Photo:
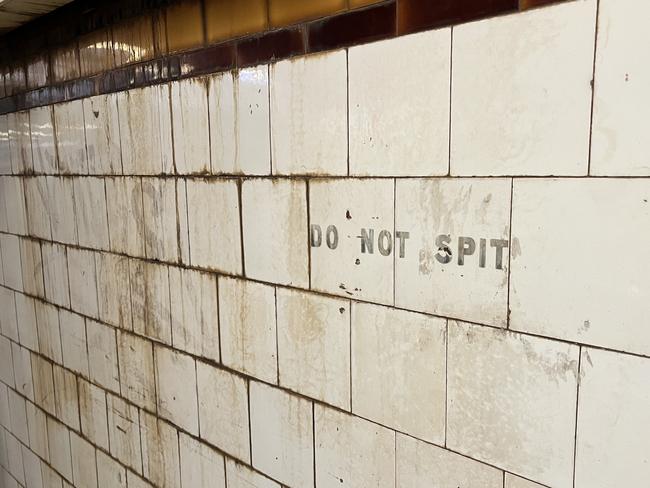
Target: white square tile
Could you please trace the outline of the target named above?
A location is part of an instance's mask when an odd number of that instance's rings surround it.
[[[29,436],[29,445],[31,450],[47,462],[49,459],[49,449],[47,433],[47,424],[46,415],[43,410],[40,409],[30,402],[27,402],[26,406]]]
[[[49,442],[50,462],[51,466],[63,476],[66,480],[72,480],[72,459],[70,441],[70,431],[65,425],[49,417],[48,416],[47,423],[48,436]]]
[[[130,284],[133,327],[134,332],[163,342],[170,345],[172,341],[171,328],[171,316],[170,293],[168,271],[167,266],[134,260],[130,260]]]
[[[503,327],[507,320],[510,207],[511,181],[506,179],[452,179],[398,180],[396,184],[396,230],[406,234],[404,252],[395,255],[395,304],[399,307]]]
[[[7,175],[12,173],[11,162],[11,153],[9,137],[8,115],[0,115],[0,174]]]
[[[215,275],[179,268],[169,268],[173,346],[178,349],[219,362],[220,359],[219,342],[217,280]]]
[[[53,117],[52,106],[45,106],[31,109],[29,119],[32,145],[33,165],[34,172],[38,174],[56,174],[58,170],[57,155],[54,137]]]
[[[520,477],[518,477],[509,473],[505,473],[505,483],[504,488],[544,488],[544,486],[525,479]]]
[[[264,281],[307,288],[308,282],[308,253],[306,185],[303,181],[289,180],[245,180],[242,185],[242,220],[246,276]],[[282,230],[278,231],[277,224],[282,222]]]
[[[176,174],[205,174],[210,172],[210,138],[208,118],[208,107],[207,78],[190,78],[171,83],[171,94],[174,156]]]
[[[250,387],[250,417],[253,466],[284,484],[292,486],[313,486],[314,481],[313,462],[314,458],[313,445],[313,406],[311,402],[258,382],[251,382]]]
[[[63,483],[61,476],[48,465],[44,463],[41,463],[43,483],[44,487],[53,488],[64,488]],[[68,486],[64,487],[68,488]]]
[[[573,179],[569,180],[517,180],[514,185],[512,223],[513,245],[510,298],[512,329],[579,342],[644,354],[650,353],[650,333],[646,326],[650,296],[650,261],[640,258],[636,252],[619,252],[614,259],[603,259],[619,248],[622,237],[639,249],[647,248],[650,243],[650,235],[647,231],[650,218],[650,186],[642,179]]]
[[[311,271],[311,285],[312,289],[334,294],[388,304],[393,304],[393,274],[394,264],[393,253],[399,246],[394,237],[394,181],[389,179],[312,180],[309,185],[309,204]]]
[[[51,215],[55,215],[53,208],[54,202],[49,199],[48,179],[44,177],[26,177],[23,179],[28,226],[27,227],[29,235],[39,238],[50,240],[52,239],[51,226]],[[0,178],[3,192],[6,195],[7,178]]]
[[[29,170],[33,169],[32,151],[29,118],[29,111],[14,112],[7,115],[8,131],[11,161],[12,174],[22,174]]]
[[[239,459],[250,462],[248,392],[247,382],[241,377],[198,361],[197,370],[198,402],[201,438],[225,452]]]
[[[13,364],[11,346],[11,341],[7,338],[1,335],[0,336],[0,381],[5,384],[12,387],[15,385],[14,378]]]
[[[118,93],[119,121],[123,171],[124,175],[154,175],[164,173],[171,173],[173,169],[173,158],[171,124],[171,110],[169,96],[169,86],[165,84],[127,91]]]
[[[321,488],[359,488],[370,486],[381,488],[393,488],[395,484],[395,433],[376,424],[317,404],[314,411],[315,419],[315,443],[316,485]]]
[[[575,482],[575,488],[602,488],[614,486],[643,486],[650,475],[650,445],[648,434],[650,423],[650,393],[646,386],[650,371],[650,360],[626,355],[592,349],[582,349],[581,377],[579,396]]]
[[[154,350],[156,367],[156,384],[158,412],[161,417],[171,421],[193,435],[198,435],[199,431],[197,390],[195,360],[190,356],[162,347],[156,346]]]
[[[8,232],[22,235],[26,234],[28,229],[27,222],[27,216],[25,204],[25,193],[23,185],[23,177],[5,177],[3,180],[3,188],[7,227]]]
[[[184,434],[180,434],[180,451],[182,482],[182,486],[201,488],[226,488],[226,483],[224,459],[222,455],[208,446],[199,442]]]
[[[189,215],[187,203],[187,191],[185,179],[175,178],[176,188],[177,224],[179,255],[179,261],[184,264],[190,264],[189,224],[188,221]]]
[[[451,142],[451,175],[586,175],[588,163],[591,100],[596,0],[580,0],[542,9],[493,18],[454,27],[453,44]]]
[[[633,0],[604,0],[599,3],[598,18],[598,32],[596,49],[591,158],[590,173],[596,175],[631,175],[650,176],[650,161],[643,120],[649,115],[650,99],[645,88],[650,80],[650,71],[647,65],[644,50],[640,47],[650,41],[650,36],[644,20],[650,12],[647,3]]]
[[[142,187],[141,179],[130,177],[105,178],[108,221],[110,237],[111,250],[119,253],[123,253],[136,257],[145,257],[144,238],[144,217]]]
[[[228,458],[226,460],[226,474],[228,482],[228,488],[280,488],[279,484],[257,473],[245,465],[241,464]]]
[[[36,303],[34,299],[22,294],[16,293],[15,297],[16,303],[16,312],[19,330],[20,344],[29,349],[38,352],[39,350],[38,337],[37,320],[35,308],[36,308]]]
[[[446,320],[369,304],[352,303],[352,409],[353,413],[422,439],[441,444],[445,441],[446,387]]]
[[[8,400],[8,386],[3,383],[0,383],[0,426],[5,427],[10,427],[10,412]],[[0,467],[5,465],[4,461],[7,460],[1,456],[6,456],[6,452],[2,452],[4,453],[0,454]],[[4,439],[0,439],[0,442],[5,440]],[[2,432],[1,428],[0,432]]]
[[[82,99],[84,113],[85,129],[89,173],[102,175],[122,173],[122,168],[120,146],[120,131],[118,113],[117,94],[109,94]]]
[[[178,262],[180,257],[178,242],[178,217],[176,197],[176,186],[174,180],[170,179],[150,178],[142,178],[142,185],[143,209],[145,217],[143,221],[144,232],[145,254],[147,258],[171,262]]]
[[[126,486],[129,488],[154,488],[152,485],[131,471],[126,471]]]
[[[19,440],[8,431],[5,433],[7,458],[8,460],[7,467],[9,472],[14,479],[18,481],[19,485],[12,485],[17,487],[24,485],[24,466],[22,456],[22,446]]]
[[[447,28],[349,48],[350,174],[371,176],[388,175],[412,176],[444,175],[448,173],[451,49],[451,29]]]
[[[447,448],[523,476],[538,480],[548,486],[572,486],[574,442],[579,347],[501,330],[449,321],[448,380]]]
[[[65,367],[86,377],[89,375],[89,367],[86,335],[85,320],[82,316],[60,309],[59,312],[59,320],[60,328],[63,363]]]
[[[94,382],[112,391],[116,392],[120,392],[116,336],[115,330],[111,327],[92,320],[86,319],[86,325],[89,360],[89,367],[90,379]]]
[[[302,394],[322,401],[346,410],[350,410],[350,304],[348,300],[337,299],[281,288],[277,288],[277,312],[279,375],[280,385]]]
[[[10,417],[10,424],[9,429],[18,440],[24,444],[28,444],[29,438],[26,411],[26,403],[25,399],[12,389],[10,387],[7,391],[8,395],[8,401]]]
[[[231,72],[220,73],[209,79],[210,134],[212,166],[212,174],[239,174],[262,175],[270,174],[270,144],[269,87],[268,66],[264,65]]]
[[[12,357],[16,391],[30,400],[34,401],[34,390],[31,363],[31,354],[29,350],[15,343],[12,343]],[[28,445],[28,440],[24,442]]]
[[[250,281],[221,277],[218,282],[219,290],[219,320],[221,340],[221,358],[224,365],[273,384],[277,382],[277,347],[276,334],[275,291],[272,287]]]
[[[137,405],[150,411],[155,411],[156,404],[155,385],[155,376],[153,346],[150,341],[131,334],[118,331],[118,340],[119,371],[122,396]]]
[[[347,173],[347,56],[344,50],[329,53],[298,57],[270,65],[271,131],[272,165],[274,174],[322,174],[343,175]]]
[[[203,181],[199,180],[188,180],[186,184],[187,191],[188,229],[191,264],[232,274],[241,274],[242,268],[240,222],[240,213],[237,184],[234,180]]]
[[[73,432],[70,434],[73,474],[73,480],[76,486],[86,488],[97,488],[97,474],[96,451],[94,446]]]
[[[107,407],[106,393],[100,388],[90,383],[80,379],[78,383],[80,411],[81,430],[86,437],[99,447],[108,450],[109,446]]]
[[[157,486],[163,486],[167,488],[180,488],[180,469],[179,440],[177,430],[169,424],[144,411],[140,411],[140,433],[142,445],[143,467],[143,476]]]
[[[132,329],[130,279],[129,259],[123,256],[101,252],[95,254],[95,261],[97,277],[98,303],[99,316],[101,321],[119,327],[130,330]]]
[[[44,274],[45,294],[48,301],[57,305],[65,307],[70,307],[70,295],[68,283],[68,270],[66,249],[63,245],[46,243],[42,243],[42,251],[44,267]]]
[[[74,178],[74,189],[76,222],[78,234],[78,243],[82,246],[105,250],[109,250],[109,235],[106,196],[106,192],[103,179],[92,177],[86,177],[82,178]]]
[[[16,312],[16,306],[14,296],[14,291],[8,288],[0,287],[0,310],[2,310],[2,314],[0,316],[0,332],[6,337],[11,339],[16,342],[19,342],[18,330],[18,326]]]
[[[43,266],[40,243],[38,241],[29,239],[21,239],[20,246],[21,261],[23,281],[23,287],[25,292],[39,297],[45,297],[43,270]]]
[[[32,368],[34,388],[34,403],[52,416],[56,416],[55,403],[55,394],[52,368],[52,364],[46,360],[36,355],[32,355]]]
[[[46,181],[48,197],[48,212],[50,216],[51,234],[53,240],[65,243],[77,243],[76,215],[73,183],[73,179],[68,177],[46,177]]]
[[[51,360],[59,364],[63,364],[62,353],[60,326],[58,309],[49,303],[38,301],[35,304],[38,341],[38,351]]]
[[[111,455],[115,457],[122,463],[140,473],[142,469],[142,458],[139,413],[137,408],[127,403],[120,398],[109,394],[107,397],[108,419],[108,429],[110,449]]]
[[[28,448],[22,445],[22,451],[25,474],[25,484],[26,488],[43,488],[41,461],[37,455]]]
[[[433,487],[448,488],[503,488],[503,472],[490,466],[481,463],[438,447],[401,434],[397,434],[396,455],[397,459],[396,468],[397,479],[396,488],[429,488]]]
[[[127,484],[126,471],[122,466],[101,451],[97,451],[97,464],[98,484],[98,488],[126,488]]]
[[[0,234],[0,252],[2,260],[3,273],[4,277],[4,285],[17,291],[22,291],[23,287],[22,278],[22,273],[20,257],[20,240],[18,236],[7,234]]]
[[[78,393],[76,376],[71,372],[57,365],[53,365],[53,375],[55,391],[55,408],[57,418],[72,429],[80,430],[79,416]]]
[[[88,174],[88,164],[85,138],[84,115],[83,105],[81,100],[76,100],[71,102],[61,103],[53,105],[53,110],[55,125],[57,151],[59,160],[59,170],[61,174]]]
[[[70,293],[71,308],[81,314],[97,318],[98,316],[98,294],[95,261],[95,252],[73,248],[68,248],[68,270]]]

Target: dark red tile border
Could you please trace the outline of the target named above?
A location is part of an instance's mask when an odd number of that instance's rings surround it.
[[[519,0],[398,0],[398,34],[405,34],[460,23],[510,12],[517,11]]]
[[[323,51],[377,40],[390,38],[396,35],[396,1],[370,7],[365,9],[339,15],[314,22],[308,25],[308,37],[310,51]]]
[[[268,63],[278,59],[282,59],[305,53],[306,49],[305,37],[302,28],[294,28],[271,31],[264,34],[240,41],[237,47],[237,66],[242,67],[251,66],[261,64]]]
[[[259,33],[203,48],[171,55],[164,55],[149,61],[123,67],[85,78],[59,83],[29,91],[16,92],[11,81],[22,81],[10,73],[25,69],[23,56],[31,56],[88,32],[167,6],[177,0],[76,0],[55,11],[55,15],[46,15],[11,33],[8,39],[0,38],[0,54],[8,63],[0,69],[0,83],[5,82],[6,97],[0,99],[0,114],[106,93],[147,86],[181,78],[267,63],[307,53],[314,53],[379,40],[410,33],[542,6],[568,0],[389,0],[360,9],[291,27]]]

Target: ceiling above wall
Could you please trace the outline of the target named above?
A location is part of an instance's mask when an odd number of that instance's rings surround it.
[[[40,16],[50,12],[65,4],[70,3],[70,0],[0,0],[0,36]]]

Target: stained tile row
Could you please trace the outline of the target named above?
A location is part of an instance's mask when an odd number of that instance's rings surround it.
[[[93,75],[125,65],[149,60],[155,57],[248,36],[274,45],[275,35],[258,34],[299,23],[298,29],[306,31],[308,39],[307,46],[300,40],[303,53],[308,45],[310,51],[320,51],[432,28],[501,14],[557,2],[559,0],[538,0],[522,2],[510,0],[439,2],[435,4],[418,0],[311,0],[307,2],[292,0],[249,0],[234,2],[215,0],[183,0],[154,11],[140,11],[132,5],[133,12],[122,12],[124,5],[104,6],[75,14],[75,8],[55,13],[38,28],[28,29],[22,34],[9,34],[9,40],[0,46],[1,52],[6,53],[7,65],[0,67],[0,98],[17,94],[26,89],[35,89],[54,83]],[[32,46],[25,61],[8,48],[12,43]],[[70,39],[70,32],[87,32],[74,39]],[[121,19],[116,23],[106,22],[106,18]]]
[[[453,43],[450,29],[433,31],[329,53],[303,57],[242,70],[63,103],[0,116],[0,173],[144,174],[244,174],[393,176],[616,175],[641,176],[650,174],[644,145],[615,114],[617,110],[642,109],[638,93],[623,107],[612,109],[610,102],[632,89],[615,81],[617,69],[606,55],[610,39],[600,40],[596,52],[596,90],[591,124],[592,79],[596,14],[595,0],[580,0],[549,8],[454,27]],[[600,12],[616,23],[619,13]],[[607,142],[614,134],[621,134],[616,145]]]
[[[163,345],[145,329],[132,334],[126,322],[115,328],[0,286],[3,309],[16,312],[2,315],[0,409],[2,443],[28,446],[67,480],[77,482],[79,464],[94,458],[95,449],[77,433],[156,485],[167,479],[179,486],[178,427],[288,486],[312,486],[315,475],[318,486],[379,486],[429,486],[433,483],[481,482],[480,486],[502,486],[503,472],[493,466],[555,488],[573,486],[575,452],[575,486],[606,487],[622,479],[634,485],[645,479],[644,456],[630,460],[627,447],[638,436],[650,399],[641,386],[650,368],[649,360],[545,339],[403,311],[221,277],[212,279],[211,293],[215,294],[215,308],[209,316],[203,299],[185,302],[181,311],[201,310],[211,323],[185,319],[174,323],[174,347],[183,348],[188,333],[207,345],[218,329],[222,348],[215,343],[198,357],[214,358],[230,369],[225,370]],[[181,451],[185,440],[220,462],[221,455],[180,432]],[[349,446],[363,446],[363,455],[350,457]],[[89,456],[73,456],[75,441]],[[507,474],[513,487],[529,483]],[[268,323],[269,335],[260,334],[260,323]],[[171,277],[176,268],[150,264],[163,268]],[[341,408],[356,415],[328,408],[322,402]],[[159,312],[168,313],[163,304],[153,305]],[[378,355],[366,347],[376,343]],[[77,265],[68,260],[71,274]],[[228,343],[238,350],[231,356]]]

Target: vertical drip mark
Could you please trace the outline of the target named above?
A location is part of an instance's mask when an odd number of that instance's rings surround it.
[[[242,206],[243,196],[243,181],[241,178],[237,178],[238,199],[239,213],[240,233],[241,255],[241,262],[242,276],[246,278],[245,258],[245,254],[244,237],[243,228],[244,224],[243,219],[243,210]]]
[[[308,267],[308,289],[312,289],[312,267],[311,244],[311,220],[310,216],[311,212],[310,203],[310,180],[306,178],[306,194],[307,216],[307,245]]]
[[[350,176],[350,94],[349,71],[349,48],[345,49],[346,57],[346,118],[347,158],[347,175]]]
[[[396,234],[396,183],[397,179],[393,179],[393,218],[393,242],[395,242]],[[396,304],[396,264],[397,258],[396,256],[398,252],[396,249],[393,253],[393,278],[392,282],[393,286],[393,301],[392,305],[395,306]]]
[[[444,447],[447,448],[447,436],[448,414],[448,372],[449,368],[448,363],[449,337],[449,319],[446,320],[445,339],[445,416],[444,439]]]
[[[280,378],[279,355],[279,351],[278,330],[278,322],[277,315],[278,317],[277,311],[278,307],[277,306],[277,287],[274,287],[274,305],[275,327],[276,351],[276,377],[277,385],[280,386]]]

